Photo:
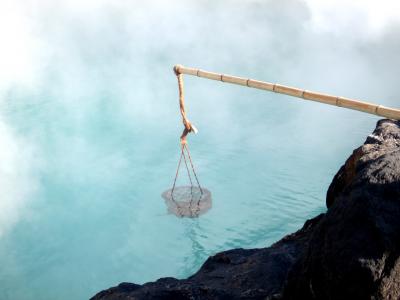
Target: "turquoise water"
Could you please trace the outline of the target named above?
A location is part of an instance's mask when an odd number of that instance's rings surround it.
[[[199,134],[189,136],[189,144],[200,181],[213,195],[213,208],[198,219],[179,218],[168,213],[160,193],[171,187],[179,155],[179,137],[183,128],[179,113],[176,79],[171,69],[175,62],[213,70],[371,100],[379,94],[379,87],[365,85],[376,77],[364,70],[377,67],[360,53],[356,61],[345,44],[337,43],[333,53],[326,41],[336,38],[307,32],[307,17],[291,17],[285,25],[277,23],[272,12],[261,14],[263,7],[247,4],[225,11],[221,18],[237,24],[251,16],[252,21],[236,35],[231,34],[228,26],[215,28],[203,20],[215,18],[221,8],[210,11],[204,6],[192,3],[165,11],[148,6],[131,12],[119,7],[93,12],[102,21],[71,11],[64,17],[47,15],[49,24],[63,24],[45,29],[37,25],[52,54],[40,60],[40,76],[34,87],[15,85],[9,88],[0,103],[1,121],[15,145],[16,164],[10,166],[11,174],[15,174],[11,192],[2,200],[6,207],[0,241],[0,299],[86,299],[101,290],[125,281],[141,283],[165,276],[185,277],[195,272],[210,254],[237,247],[249,248],[266,246],[301,227],[305,220],[325,210],[325,193],[333,176],[354,148],[361,144],[374,127],[377,117],[251,89],[185,76],[188,118],[199,128]],[[281,41],[275,34],[276,30],[290,34],[293,41]],[[381,97],[381,104],[395,105],[389,92]],[[306,42],[312,38],[320,38],[321,44],[311,47]],[[289,8],[285,6],[274,8],[291,16]],[[183,10],[187,16],[184,20],[174,18]],[[324,64],[333,72],[318,72]],[[251,28],[260,27],[264,29],[251,33]],[[179,184],[188,184],[183,175]],[[183,26],[191,19],[193,26]],[[175,34],[179,27],[181,36]]]

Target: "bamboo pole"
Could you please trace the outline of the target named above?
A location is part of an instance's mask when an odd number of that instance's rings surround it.
[[[179,65],[175,65],[174,70],[176,74],[186,74],[218,81],[220,81],[240,85],[273,92],[313,101],[360,111],[384,117],[391,119],[400,120],[400,109],[392,108],[348,98],[335,96],[311,91],[303,90],[298,88],[251,79],[244,78],[235,76],[211,72]]]

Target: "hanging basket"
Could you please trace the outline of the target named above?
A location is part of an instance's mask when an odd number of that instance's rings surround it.
[[[196,173],[190,154],[187,144],[185,143],[181,145],[181,153],[174,181],[172,188],[162,193],[162,196],[165,200],[169,212],[179,217],[190,217],[192,218],[197,217],[206,212],[212,207],[211,192],[201,186]],[[186,186],[176,186],[177,179],[178,177],[182,161],[183,159],[190,185]],[[192,175],[194,176],[197,186],[193,185]],[[187,165],[189,160],[191,168]]]
[[[165,199],[169,212],[174,214],[179,217],[196,217],[208,211],[212,207],[211,196],[211,192],[201,186],[196,173],[189,150],[187,142],[187,135],[191,132],[197,133],[197,129],[188,119],[186,115],[184,102],[183,79],[182,74],[178,72],[178,68],[174,68],[174,70],[178,80],[180,110],[184,127],[183,133],[180,138],[181,148],[181,153],[174,181],[172,188],[162,193],[162,197]],[[184,161],[188,177],[190,182],[190,186],[176,186],[176,184],[182,160]],[[193,185],[191,172],[196,180],[197,186]],[[189,169],[188,162],[190,163],[191,170]]]
[[[170,189],[164,192],[161,196],[164,198],[169,212],[179,217],[186,217],[195,218],[207,212],[212,206],[211,196],[211,192],[205,188],[201,188],[193,186],[178,186],[173,189],[175,190]]]

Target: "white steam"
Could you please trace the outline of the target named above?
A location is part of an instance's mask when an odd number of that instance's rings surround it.
[[[34,176],[34,167],[40,165],[33,156],[34,151],[31,145],[16,136],[12,129],[10,128],[0,118],[0,189],[1,193],[0,204],[0,237],[8,230],[19,220],[21,216],[27,216],[27,200],[37,189],[37,182]]]
[[[27,102],[34,105],[36,100],[29,98],[38,91],[51,95],[50,100],[56,102],[61,112],[53,117],[69,120],[71,125],[80,129],[87,114],[92,112],[103,92],[119,99],[120,111],[131,119],[150,123],[150,116],[162,122],[165,111],[178,111],[170,103],[175,103],[176,89],[166,88],[165,82],[176,88],[171,69],[174,63],[180,63],[228,73],[239,70],[243,75],[331,93],[338,92],[345,96],[380,97],[382,104],[394,104],[391,99],[397,94],[400,7],[397,1],[294,0],[274,1],[253,0],[249,1],[144,1],[66,0],[62,1],[40,0],[0,0],[0,193],[0,235],[10,229],[26,211],[33,194],[39,187],[39,179],[35,176],[39,158],[33,156],[38,147],[37,142],[45,140],[40,129],[31,128],[28,135],[18,134],[12,122],[4,116],[3,110],[16,100],[9,95],[13,91],[23,90]],[[236,93],[238,89],[221,88],[218,92],[210,83],[201,82],[209,88],[206,92],[198,90],[192,81],[192,92],[205,96],[203,101],[192,101],[193,110],[215,123],[216,138],[225,131],[224,124],[235,124],[231,117],[232,105],[220,97],[224,93]],[[210,110],[217,97],[220,106],[218,111]],[[366,87],[366,83],[373,81],[377,84]],[[356,96],[354,90],[366,90]],[[320,106],[314,106],[317,112]]]

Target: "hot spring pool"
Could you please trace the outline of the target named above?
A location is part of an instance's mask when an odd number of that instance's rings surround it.
[[[0,91],[0,189],[0,300],[49,300],[86,299],[101,290],[125,281],[142,283],[165,276],[186,277],[196,271],[210,254],[236,247],[250,248],[266,246],[301,227],[305,220],[325,210],[325,193],[332,178],[354,148],[359,146],[375,126],[377,118],[360,113],[232,85],[185,77],[187,116],[199,128],[199,134],[188,137],[192,156],[201,184],[212,192],[212,208],[198,218],[179,218],[169,213],[160,193],[171,188],[180,153],[179,138],[183,128],[179,112],[177,83],[171,67],[176,63],[291,85],[374,101],[379,94],[380,104],[397,106],[390,100],[397,83],[391,89],[390,73],[381,72],[380,80],[364,70],[374,61],[375,52],[367,53],[365,61],[350,50],[349,44],[357,42],[352,35],[341,35],[340,40],[308,29],[307,4],[296,2],[296,18],[290,13],[292,5],[280,4],[242,3],[228,9],[219,2],[205,3],[190,1],[186,4],[151,5],[143,3],[132,9],[120,4],[110,4],[105,7],[94,4],[71,6],[63,4],[55,11],[51,5],[30,12],[27,32],[40,40],[39,51],[33,46],[23,47],[32,59],[34,80],[27,83],[20,78]],[[369,87],[362,83],[384,80],[386,95],[380,95],[379,82]],[[280,14],[288,21],[281,24],[273,17]],[[207,20],[220,20],[225,26],[215,26]],[[188,184],[182,172],[180,185]],[[335,52],[328,46],[332,39],[335,45]],[[290,34],[291,40],[276,38]],[[228,28],[238,28],[234,36]],[[331,72],[321,72],[321,64]],[[398,58],[396,50],[390,64]],[[24,64],[22,74],[29,72]]]
[[[296,117],[283,120],[270,112],[272,106],[281,100],[275,95],[263,95],[267,100],[230,97],[235,123],[225,127],[204,121],[192,110],[193,117],[201,131],[197,136],[190,136],[191,151],[202,184],[213,193],[212,209],[198,218],[180,218],[168,213],[160,193],[171,187],[179,154],[179,135],[181,127],[178,111],[162,120],[148,120],[145,127],[141,122],[125,117],[123,112],[116,110],[118,100],[111,97],[95,103],[102,108],[90,107],[78,121],[70,119],[72,115],[81,113],[79,104],[63,111],[50,97],[43,102],[30,106],[22,101],[16,106],[2,106],[2,113],[22,144],[31,143],[32,149],[21,151],[22,158],[31,165],[29,180],[20,184],[32,184],[36,187],[24,196],[17,222],[1,236],[0,251],[0,271],[1,299],[85,299],[100,290],[124,281],[141,283],[164,276],[186,277],[197,270],[207,257],[219,251],[237,247],[263,247],[299,228],[305,220],[325,210],[325,192],[333,176],[352,149],[362,142],[373,126],[375,120],[371,120],[363,131],[355,131],[342,138],[343,128],[314,130],[315,123],[306,123]],[[257,102],[257,109],[244,114],[240,106],[249,100]],[[175,82],[169,68],[165,68],[171,79],[169,89],[175,90]],[[353,117],[363,117],[355,112],[348,112]],[[176,96],[167,101],[176,105]],[[187,183],[185,176],[180,176],[183,184]],[[335,144],[334,149],[322,145]]]

